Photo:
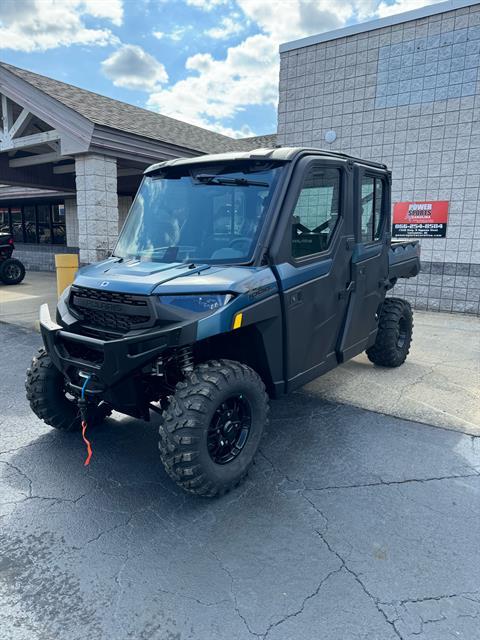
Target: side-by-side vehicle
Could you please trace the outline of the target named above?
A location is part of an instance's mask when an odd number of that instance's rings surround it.
[[[162,415],[159,431],[160,457],[170,477],[186,491],[205,496],[220,495],[242,481],[257,451],[268,418],[269,400],[290,392],[364,351],[377,366],[397,367],[407,358],[412,334],[412,310],[405,300],[385,296],[399,278],[415,277],[421,268],[417,242],[391,243],[391,175],[385,165],[317,149],[276,148],[160,162],[147,170],[115,248],[108,260],[83,267],[59,301],[55,321],[43,305],[40,320],[44,346],[27,373],[27,395],[34,412],[50,426],[66,431],[80,429],[79,405],[90,429],[115,410],[148,421],[152,410]]]
[[[3,284],[12,285],[19,284],[25,278],[25,267],[21,261],[12,257],[13,252],[15,248],[13,239],[9,232],[7,233],[0,231],[0,280]]]

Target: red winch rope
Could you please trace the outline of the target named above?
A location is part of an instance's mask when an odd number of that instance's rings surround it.
[[[90,441],[87,438],[85,434],[87,428],[87,424],[83,419],[81,423],[82,429],[82,436],[83,440],[86,445],[87,449],[87,457],[84,463],[84,466],[88,466],[90,462],[90,460],[92,456],[92,450]]]

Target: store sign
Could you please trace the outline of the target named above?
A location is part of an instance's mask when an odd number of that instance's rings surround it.
[[[446,233],[448,216],[448,201],[431,201],[429,202],[399,202],[394,204],[392,235],[394,237],[416,238],[433,237],[446,237]]]

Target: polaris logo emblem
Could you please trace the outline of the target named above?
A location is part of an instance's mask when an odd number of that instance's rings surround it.
[[[103,281],[100,283],[100,287],[106,287],[110,284],[109,281]]]

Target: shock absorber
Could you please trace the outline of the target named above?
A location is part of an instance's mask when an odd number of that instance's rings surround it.
[[[194,365],[193,351],[191,346],[186,346],[179,349],[177,355],[177,362],[179,367],[183,374],[187,374],[193,371]]]

